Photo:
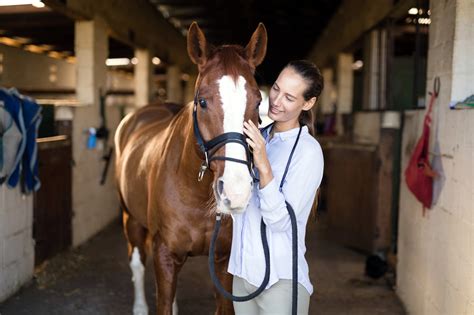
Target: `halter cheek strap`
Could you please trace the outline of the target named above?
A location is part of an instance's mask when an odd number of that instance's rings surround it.
[[[255,179],[253,168],[253,162],[252,155],[246,141],[246,137],[242,134],[237,132],[232,132],[224,133],[206,142],[203,138],[199,129],[197,114],[198,94],[197,92],[194,99],[193,116],[193,127],[195,136],[198,144],[205,157],[205,159],[201,165],[198,177],[198,181],[201,181],[211,162],[217,160],[229,161],[247,165],[251,176]],[[247,159],[245,160],[222,156],[214,156],[218,149],[228,143],[236,143],[242,145],[245,150]]]

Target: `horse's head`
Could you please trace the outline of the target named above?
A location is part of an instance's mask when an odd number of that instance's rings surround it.
[[[261,99],[261,95],[254,76],[255,69],[263,60],[266,52],[267,38],[266,30],[263,24],[259,25],[245,48],[235,45],[227,45],[216,47],[209,45],[203,33],[195,22],[189,27],[187,42],[187,47],[190,58],[198,67],[199,73],[195,89],[195,123],[204,143],[216,139],[224,140],[209,150],[211,155],[218,158],[210,158],[209,166],[214,175],[213,188],[219,210],[224,213],[243,212],[250,198],[253,182],[249,167],[242,162],[249,162],[248,147],[243,136],[243,122],[250,119],[257,125],[258,119],[258,109]],[[223,134],[227,135],[219,138]]]

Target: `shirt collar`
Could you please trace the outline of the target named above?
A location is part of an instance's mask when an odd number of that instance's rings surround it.
[[[274,133],[274,138],[278,138],[283,141],[294,138],[298,135],[299,129],[299,127],[282,132],[278,132]],[[272,125],[271,127],[267,128],[264,136],[268,141],[268,137],[271,131],[274,126]],[[302,129],[302,133],[309,133],[308,128],[305,124]]]

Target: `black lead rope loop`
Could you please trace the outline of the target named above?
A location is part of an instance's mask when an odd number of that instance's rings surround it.
[[[266,268],[264,278],[261,285],[252,293],[246,296],[235,296],[225,290],[215,272],[215,265],[214,261],[215,257],[215,243],[217,239],[221,223],[221,215],[218,213],[214,230],[211,240],[209,252],[209,265],[211,278],[218,291],[227,299],[238,302],[243,302],[254,298],[260,294],[266,287],[268,285],[270,273],[270,264],[269,249],[266,232],[266,227],[262,217],[260,229]],[[296,215],[292,206],[286,201],[285,201],[290,218],[292,229],[292,314],[297,315],[298,280],[298,238]],[[279,187],[280,192],[282,192],[283,185],[288,172],[291,161],[302,131],[302,127],[301,125],[296,140],[292,149],[283,175]],[[264,131],[268,126],[263,129]]]
[[[217,276],[215,272],[215,254],[215,245],[221,224],[221,219],[216,216],[216,222],[210,245],[208,261],[209,265],[211,278],[214,284],[220,293],[227,299],[232,300],[238,302],[242,302],[250,300],[254,298],[264,291],[269,281],[270,273],[270,264],[268,243],[266,233],[266,227],[262,219],[260,227],[261,233],[261,238],[264,250],[266,269],[263,281],[261,285],[252,293],[246,296],[235,296],[225,290]]]

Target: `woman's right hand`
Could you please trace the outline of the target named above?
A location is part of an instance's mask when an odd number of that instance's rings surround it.
[[[245,135],[247,135],[247,142],[252,149],[254,163],[259,172],[260,178],[260,188],[263,188],[269,182],[273,179],[273,175],[271,169],[270,163],[267,156],[266,149],[266,145],[265,140],[261,134],[257,126],[250,120],[247,122],[244,121],[244,126],[243,130]]]

